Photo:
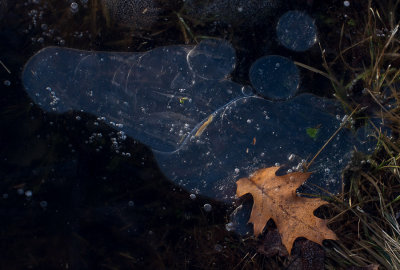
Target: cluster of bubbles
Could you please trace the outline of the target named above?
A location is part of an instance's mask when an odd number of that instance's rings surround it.
[[[120,24],[137,28],[141,28],[148,29],[151,25],[157,21],[160,10],[156,4],[153,0],[102,0],[103,5],[105,6],[111,18],[116,22]]]
[[[27,0],[24,4],[28,9],[27,15],[30,19],[29,23],[24,31],[26,34],[33,33],[31,40],[33,44],[41,44],[49,42],[55,45],[64,46],[66,42],[63,36],[67,33],[61,33],[61,32],[58,26],[54,24],[54,21],[50,22],[44,15],[55,11],[50,9],[51,7],[46,1],[36,0]],[[63,19],[70,19],[77,15],[80,10],[87,9],[89,6],[89,0],[84,0],[76,1],[66,0],[66,5],[65,9],[60,11],[64,12]],[[90,37],[91,34],[87,31],[77,31],[72,34],[73,38],[80,39],[83,37]],[[0,6],[6,0],[0,0]],[[0,8],[0,17],[1,15],[1,6]],[[65,21],[61,22],[65,25]]]
[[[19,196],[25,195],[25,197],[27,200],[31,200],[33,195],[33,191],[31,190],[25,190],[22,188],[18,188],[16,192]],[[39,202],[39,206],[43,209],[45,210],[47,208],[48,204],[49,203],[45,200],[43,200]],[[5,200],[9,198],[9,194],[7,193],[3,193],[1,197]]]
[[[43,22],[43,16],[47,10],[48,6],[42,5],[38,2],[33,2],[29,4],[32,4],[36,6],[27,13],[28,17],[30,17],[30,22],[28,26],[24,31],[26,33],[36,32],[40,32],[40,34],[32,37],[31,39],[32,43],[36,43],[43,44],[45,40],[51,40],[55,41],[57,45],[61,45],[61,46],[65,44],[65,40],[59,36],[56,36],[56,32],[54,28],[48,26],[50,25]]]
[[[85,142],[86,144],[90,144],[96,146],[96,152],[99,152],[103,150],[103,145],[106,138],[110,140],[111,145],[111,149],[116,153],[128,158],[132,156],[130,152],[123,151],[123,144],[127,137],[124,131],[121,130],[116,132],[112,132],[105,136],[100,132],[93,132]],[[98,117],[96,121],[92,122],[94,126],[99,126],[99,122],[105,122],[106,118],[104,117]],[[121,124],[110,121],[108,124],[113,127],[119,129],[124,126]],[[76,120],[81,121],[81,116],[76,116]]]

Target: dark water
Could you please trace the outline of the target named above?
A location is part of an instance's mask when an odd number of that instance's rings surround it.
[[[23,69],[27,60],[44,47],[55,46],[91,51],[120,52],[146,52],[163,46],[176,45],[192,47],[206,36],[229,41],[235,52],[235,68],[230,75],[223,77],[233,90],[246,86],[244,93],[268,98],[259,82],[250,73],[252,63],[267,55],[280,55],[292,63],[298,61],[320,68],[320,50],[315,41],[316,37],[323,42],[333,40],[328,17],[347,12],[341,1],[331,1],[320,6],[312,1],[186,1],[186,5],[178,1],[105,1],[106,5],[94,0],[76,2],[43,0],[14,2],[1,0],[0,61],[0,79],[2,95],[0,99],[0,269],[200,269],[263,268],[264,258],[259,254],[251,261],[242,258],[256,254],[256,241],[242,239],[237,232],[244,233],[252,228],[244,224],[249,211],[240,213],[240,225],[229,216],[238,204],[232,204],[236,177],[244,176],[259,166],[273,166],[275,162],[273,158],[260,159],[263,143],[249,162],[244,162],[246,154],[231,154],[232,165],[227,161],[214,166],[206,156],[195,158],[198,153],[214,152],[213,160],[221,160],[225,153],[221,148],[230,146],[232,140],[251,142],[254,136],[242,136],[243,119],[253,121],[255,131],[262,115],[257,116],[239,104],[231,115],[236,131],[233,135],[220,127],[210,125],[203,147],[190,146],[183,152],[167,156],[151,150],[162,148],[170,138],[161,132],[161,139],[156,143],[152,142],[160,130],[148,119],[144,121],[144,128],[137,129],[134,115],[119,120],[132,129],[121,135],[121,130],[101,119],[105,112],[112,117],[118,108],[108,107],[100,113],[87,108],[88,104],[58,113],[50,110],[38,102],[33,92],[25,89],[22,79]],[[251,106],[258,107],[268,106],[277,116],[273,126],[282,128],[281,123],[306,123],[301,129],[318,128],[319,122],[332,122],[326,130],[321,129],[319,140],[323,143],[340,123],[345,112],[341,112],[339,121],[331,109],[318,115],[318,120],[306,114],[309,101],[291,101],[284,105],[277,105],[271,101],[258,98]],[[85,83],[99,86],[102,78],[98,69],[88,69],[96,80],[80,79],[80,86],[69,84],[72,77],[67,69],[62,77],[56,73],[70,62],[78,61],[78,56],[67,53],[59,68],[45,69],[38,67],[32,71],[41,71],[43,84],[66,85],[76,91]],[[328,81],[310,72],[300,69],[293,91],[289,95],[306,91],[328,99],[333,94]],[[293,18],[302,18],[308,28],[304,33],[305,42],[298,36],[285,36],[284,26],[292,28],[294,23],[278,21],[289,10],[299,10]],[[194,126],[233,98],[207,94],[203,96],[216,101],[203,117],[197,116]],[[295,124],[281,131],[291,143],[300,127]],[[319,148],[317,142],[311,147],[298,150],[306,159],[308,151],[312,156]],[[286,111],[300,111],[299,116],[289,115],[297,121],[283,120],[280,116]],[[210,80],[192,89],[191,95],[195,98],[202,87],[209,87]],[[316,163],[322,174],[330,175],[322,159]],[[281,163],[292,161],[288,152],[277,160]],[[149,105],[154,97],[149,94],[141,102]],[[218,70],[210,73],[199,71],[204,76],[218,74]],[[340,156],[349,155],[347,144]],[[315,140],[304,133],[301,140]],[[157,67],[156,56],[154,62],[143,66]],[[308,27],[314,22],[318,30]],[[229,193],[229,201],[221,197]],[[220,84],[221,77],[212,78]],[[268,76],[260,80],[272,81]],[[228,89],[225,83],[220,89]],[[221,173],[229,168],[229,174]],[[278,149],[271,152],[277,156]],[[183,176],[188,183],[180,181]],[[203,179],[206,185],[198,184]],[[342,167],[338,165],[337,174]],[[105,105],[101,102],[93,105]]]

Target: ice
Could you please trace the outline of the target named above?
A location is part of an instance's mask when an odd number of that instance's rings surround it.
[[[299,165],[313,157],[340,125],[335,115],[345,115],[336,102],[308,94],[295,95],[294,91],[281,96],[285,101],[271,101],[250,93],[259,91],[259,87],[244,86],[230,80],[229,75],[235,65],[235,51],[228,42],[216,39],[204,41],[196,46],[170,46],[157,48],[143,53],[94,52],[52,47],[41,50],[28,61],[23,72],[23,83],[29,95],[42,109],[51,112],[62,113],[70,110],[83,111],[94,115],[111,125],[124,135],[140,141],[151,148],[161,170],[169,179],[187,190],[219,200],[229,202],[235,199],[236,180],[248,176],[258,169],[281,164],[283,171],[301,169]],[[310,168],[313,173],[304,189],[309,192],[318,192],[313,183],[332,192],[339,191],[341,172],[351,157],[351,151],[358,143],[349,130],[343,127],[334,143],[328,144]],[[286,80],[275,80],[272,86],[264,86],[262,95],[271,96],[275,89],[287,84]],[[273,61],[274,76],[279,77],[279,71],[286,74],[285,63]],[[318,136],[312,137],[306,130],[318,127]],[[259,69],[266,68],[268,73],[269,66],[259,65]],[[256,81],[250,71],[251,83]],[[326,168],[330,170],[327,175]]]
[[[257,92],[266,97],[272,99],[282,99],[292,97],[297,92],[300,82],[300,77],[298,69],[292,61],[284,57],[276,55],[272,55],[270,56],[264,56],[252,64],[250,71],[250,79],[252,84],[257,91]]]
[[[182,46],[161,47],[145,53],[92,52],[53,47],[45,48],[32,57],[26,65],[23,75],[23,81],[27,91],[35,102],[47,111],[60,113],[70,110],[81,110],[104,118],[108,121],[122,124],[122,129],[127,135],[140,140],[157,151],[166,152],[178,150],[188,136],[198,124],[220,107],[242,95],[242,86],[231,81],[223,79],[233,68],[235,58],[233,48],[222,40],[220,46],[229,51],[227,58],[222,57],[216,41],[200,45],[202,50],[210,44],[209,55],[199,53],[198,47]],[[194,49],[197,55],[203,55],[201,62],[211,67],[220,64],[218,68],[201,68],[196,57],[189,57]],[[192,62],[192,69],[187,63]]]
[[[293,10],[294,11],[289,11],[282,15],[278,22],[276,29],[278,39],[281,44],[287,48],[291,50],[298,51],[305,51],[312,47],[316,43],[317,39],[317,32],[316,27],[314,21],[310,16],[305,13],[301,11]]]

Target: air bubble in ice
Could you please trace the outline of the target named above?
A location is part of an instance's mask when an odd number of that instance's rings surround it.
[[[72,13],[77,13],[79,11],[79,7],[77,3],[76,2],[72,2],[70,5],[70,9]]]
[[[226,224],[225,227],[227,231],[232,231],[234,228],[234,224],[231,222],[230,222]]]
[[[210,212],[212,210],[212,206],[209,204],[204,204],[203,208],[206,212]]]
[[[47,201],[42,201],[39,203],[42,208],[46,208],[48,205]]]

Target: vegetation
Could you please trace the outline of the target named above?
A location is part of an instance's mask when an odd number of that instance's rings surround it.
[[[350,118],[348,128],[370,127],[371,131],[369,135],[376,144],[371,154],[356,152],[352,162],[343,173],[344,178],[343,189],[339,195],[333,195],[324,198],[332,202],[330,207],[325,207],[317,214],[330,218],[330,226],[338,236],[339,241],[331,241],[325,248],[326,256],[325,265],[326,269],[400,269],[400,136],[400,96],[398,88],[400,84],[400,59],[399,18],[400,0],[375,1],[371,0],[357,3],[343,22],[335,21],[321,15],[320,22],[325,29],[340,28],[339,35],[321,31],[320,45],[322,60],[321,66],[315,67],[296,61],[296,65],[329,79],[336,98],[342,103]],[[254,259],[255,255],[248,260],[257,270],[263,263],[289,269],[294,260],[293,256],[282,260],[263,257],[260,262]],[[247,248],[256,243],[249,241]],[[339,43],[332,41],[339,36]],[[331,44],[338,44],[337,49]]]
[[[400,103],[398,91],[400,77],[399,60],[399,20],[398,15],[400,0],[376,1],[368,0],[362,14],[366,14],[364,22],[360,16],[358,22],[348,21],[342,25],[341,29],[339,47],[336,55],[329,60],[324,49],[322,55],[324,71],[319,73],[329,78],[335,91],[335,96],[342,101],[346,108],[350,111],[362,106],[365,110],[354,117],[357,122],[365,122],[373,128],[374,132],[372,136],[376,139],[376,147],[372,154],[367,156],[358,154],[345,172],[344,191],[338,196],[332,196],[332,203],[334,216],[331,220],[331,225],[341,241],[332,243],[333,247],[327,250],[327,269],[344,269],[350,266],[356,266],[379,265],[379,269],[400,269],[400,227],[398,222],[400,214],[400,173],[399,169],[400,147],[399,129],[400,119]],[[379,123],[371,119],[378,119]]]

